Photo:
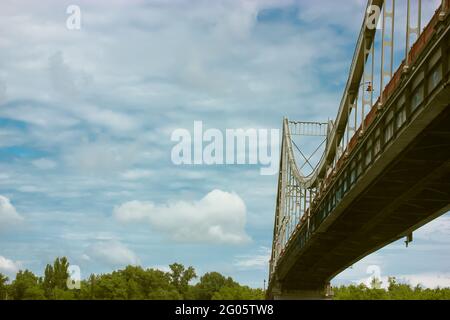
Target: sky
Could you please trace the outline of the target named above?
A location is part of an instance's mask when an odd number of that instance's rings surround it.
[[[29,1],[5,0],[0,3],[0,272],[12,277],[20,269],[30,269],[38,274],[58,256],[67,256],[71,264],[80,266],[82,277],[113,270],[132,264],[165,270],[173,261],[194,266],[199,274],[215,270],[253,287],[262,287],[267,276],[273,229],[277,175],[260,175],[260,166],[253,165],[175,165],[171,158],[173,130],[182,128],[193,131],[194,121],[202,121],[204,127],[224,131],[229,128],[280,129],[283,117],[305,121],[326,121],[336,116],[366,5],[365,0],[260,0],[191,0]],[[418,230],[409,248],[400,240],[365,258],[338,276],[332,283],[362,282],[375,272],[383,279],[392,275],[412,284],[450,286],[450,215],[445,215]],[[80,29],[67,28],[69,5],[79,5],[81,17]],[[425,0],[424,21],[437,7],[437,0]],[[405,51],[400,45],[395,52]]]

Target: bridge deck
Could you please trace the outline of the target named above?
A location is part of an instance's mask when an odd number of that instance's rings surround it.
[[[282,281],[284,290],[297,289],[313,290],[321,288],[333,277],[347,267],[368,254],[403,236],[449,209],[450,197],[450,109],[448,109],[422,133],[388,168],[375,178],[375,181],[347,205],[343,203],[346,208],[338,214],[336,209],[334,221],[327,221],[328,228],[325,224],[318,229],[298,255],[294,254],[295,262],[283,261],[280,265],[280,274],[286,273]]]
[[[409,72],[402,74],[397,73],[400,84],[385,102],[382,110],[374,112],[370,125],[350,151],[342,166],[338,166],[325,192],[321,194],[312,208],[307,222],[299,226],[290,239],[277,262],[275,271],[271,276],[268,293],[273,296],[274,289],[284,292],[303,290],[320,290],[336,275],[363,257],[400,238],[440,215],[450,210],[450,93],[449,74],[450,54],[449,50],[450,38],[449,16],[446,20],[433,26],[433,30],[440,30],[429,34],[429,38]]]

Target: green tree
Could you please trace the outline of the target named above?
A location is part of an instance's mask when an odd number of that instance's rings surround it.
[[[375,287],[369,288],[363,284],[357,286],[353,285],[334,288],[334,299],[341,300],[379,300],[383,299],[396,300],[450,300],[450,288],[445,288],[425,289],[419,285],[412,287],[408,284],[402,283],[398,283],[394,277],[390,277],[388,280],[388,286],[387,290]]]
[[[45,296],[49,299],[57,299],[62,296],[66,295],[60,291],[67,291],[67,280],[69,277],[68,267],[69,269],[69,263],[66,257],[61,258],[56,258],[53,265],[47,264],[44,273],[43,288],[45,292]],[[73,294],[69,294],[66,296],[70,296]]]
[[[8,286],[7,282],[9,281],[9,278],[6,276],[0,273],[0,300],[4,300],[7,298]]]
[[[12,298],[16,300],[32,300],[36,299],[38,300],[45,299],[45,293],[41,283],[41,279],[36,276],[29,270],[19,271],[17,274],[15,279],[10,286],[10,290]]]
[[[188,293],[189,287],[189,282],[197,277],[196,273],[194,268],[190,266],[186,269],[182,264],[174,263],[169,266],[171,270],[170,274],[170,282],[177,290],[181,296],[185,297],[186,293]]]
[[[211,300],[215,293],[221,290],[225,286],[231,287],[237,284],[233,279],[229,277],[227,278],[217,272],[210,272],[203,275],[200,279],[199,283],[195,287],[194,291],[195,291],[195,299],[206,300]]]
[[[127,266],[125,269],[116,271],[109,274],[95,275],[91,275],[88,280],[82,281],[81,285],[81,289],[78,295],[78,299],[118,299],[122,300],[141,299],[182,299],[183,297],[178,291],[176,287],[171,282],[171,274],[159,270],[149,269],[145,270],[137,266]],[[180,283],[184,282],[180,280]]]
[[[81,300],[93,300],[95,299],[94,290],[95,284],[95,280],[96,278],[94,274],[91,274],[89,278],[86,280],[82,280],[81,282],[80,289],[77,293],[77,298]]]
[[[64,300],[81,299],[85,300],[98,299],[158,299],[167,300],[188,299],[255,300],[264,299],[264,291],[260,289],[253,289],[247,286],[243,286],[236,282],[230,277],[226,277],[217,272],[210,272],[203,275],[198,283],[194,285],[189,284],[197,275],[193,267],[186,268],[181,264],[175,263],[170,266],[170,272],[152,269],[144,269],[138,266],[128,266],[123,269],[100,275],[92,274],[89,278],[82,281],[80,290],[68,290],[66,283],[69,276],[68,270],[69,262],[64,258],[56,258],[52,265],[48,264],[45,269],[43,278],[38,277],[28,270],[18,272],[13,282],[8,285],[8,278],[0,273],[0,299],[10,298],[19,300],[24,299],[55,299]],[[387,290],[382,288],[380,280],[374,279],[368,287],[364,284],[334,287],[334,298],[339,300],[378,300],[382,299],[401,300],[407,299],[412,300],[450,300],[450,288],[443,288],[427,289],[419,285],[413,287],[408,284],[398,282],[394,277],[389,277]]]
[[[265,297],[263,289],[253,289],[247,286],[242,286],[237,284],[230,286],[224,286],[212,296],[212,300],[263,300]]]

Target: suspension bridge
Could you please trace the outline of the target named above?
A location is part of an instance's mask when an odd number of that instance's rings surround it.
[[[267,295],[268,299],[320,299],[332,296],[330,284],[332,278],[365,256],[401,238],[411,241],[413,231],[450,210],[450,88],[449,84],[450,44],[449,20],[450,0],[442,0],[431,19],[423,26],[422,15],[423,5],[432,6],[432,1],[410,0],[403,1],[387,0],[369,0],[357,42],[347,81],[335,120],[321,123],[284,120],[272,247]],[[302,139],[312,136],[322,140],[323,153],[315,165],[311,165],[311,159],[302,152]],[[374,8],[380,9],[378,28],[369,28],[369,20]],[[399,45],[404,46],[401,59],[396,57]],[[305,162],[313,168],[307,175],[303,170]],[[397,30],[405,30],[405,38],[400,41]]]

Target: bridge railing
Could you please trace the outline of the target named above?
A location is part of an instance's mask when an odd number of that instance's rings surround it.
[[[373,105],[356,132],[352,137],[349,143],[344,147],[346,148],[343,154],[336,158],[335,165],[330,175],[330,178],[335,172],[339,170],[347,157],[349,152],[354,148],[361,139],[365,131],[367,131],[375,119],[382,108],[379,101],[387,101],[398,88],[401,85],[402,77],[406,72],[405,65],[412,66],[425,48],[436,31],[436,26],[440,19],[440,14],[443,8],[450,3],[450,0],[444,0],[442,6],[438,9],[420,35],[409,51],[408,56],[400,65],[378,98],[374,105]]]
[[[293,152],[292,137],[296,135],[309,134],[327,137],[327,146],[332,139],[329,135],[335,133],[332,123],[312,123],[283,120],[283,135],[280,162],[272,253],[270,264],[270,275],[275,272],[277,264],[289,245],[292,238],[297,237],[300,246],[304,245],[312,233],[339,203],[358,180],[366,169],[376,160],[383,150],[406,124],[424,100],[424,80],[418,82],[411,90],[412,99],[408,105],[405,95],[395,98],[395,108],[391,110],[385,108],[401,86],[413,67],[420,59],[421,55],[435,35],[438,24],[449,16],[450,0],[443,0],[441,5],[411,48],[405,58],[381,92],[380,96],[362,120],[358,127],[354,126],[352,135],[347,134],[347,139],[343,136],[337,147],[337,151],[333,159],[324,171],[325,175],[321,178],[313,173],[306,177],[302,175],[297,165]],[[433,60],[427,67],[430,71],[427,91],[433,91],[443,80],[442,66],[433,65]],[[371,129],[372,124],[382,115],[382,128]],[[323,158],[317,166],[324,165]],[[321,169],[316,167],[315,173]],[[358,110],[355,105],[354,112]]]

